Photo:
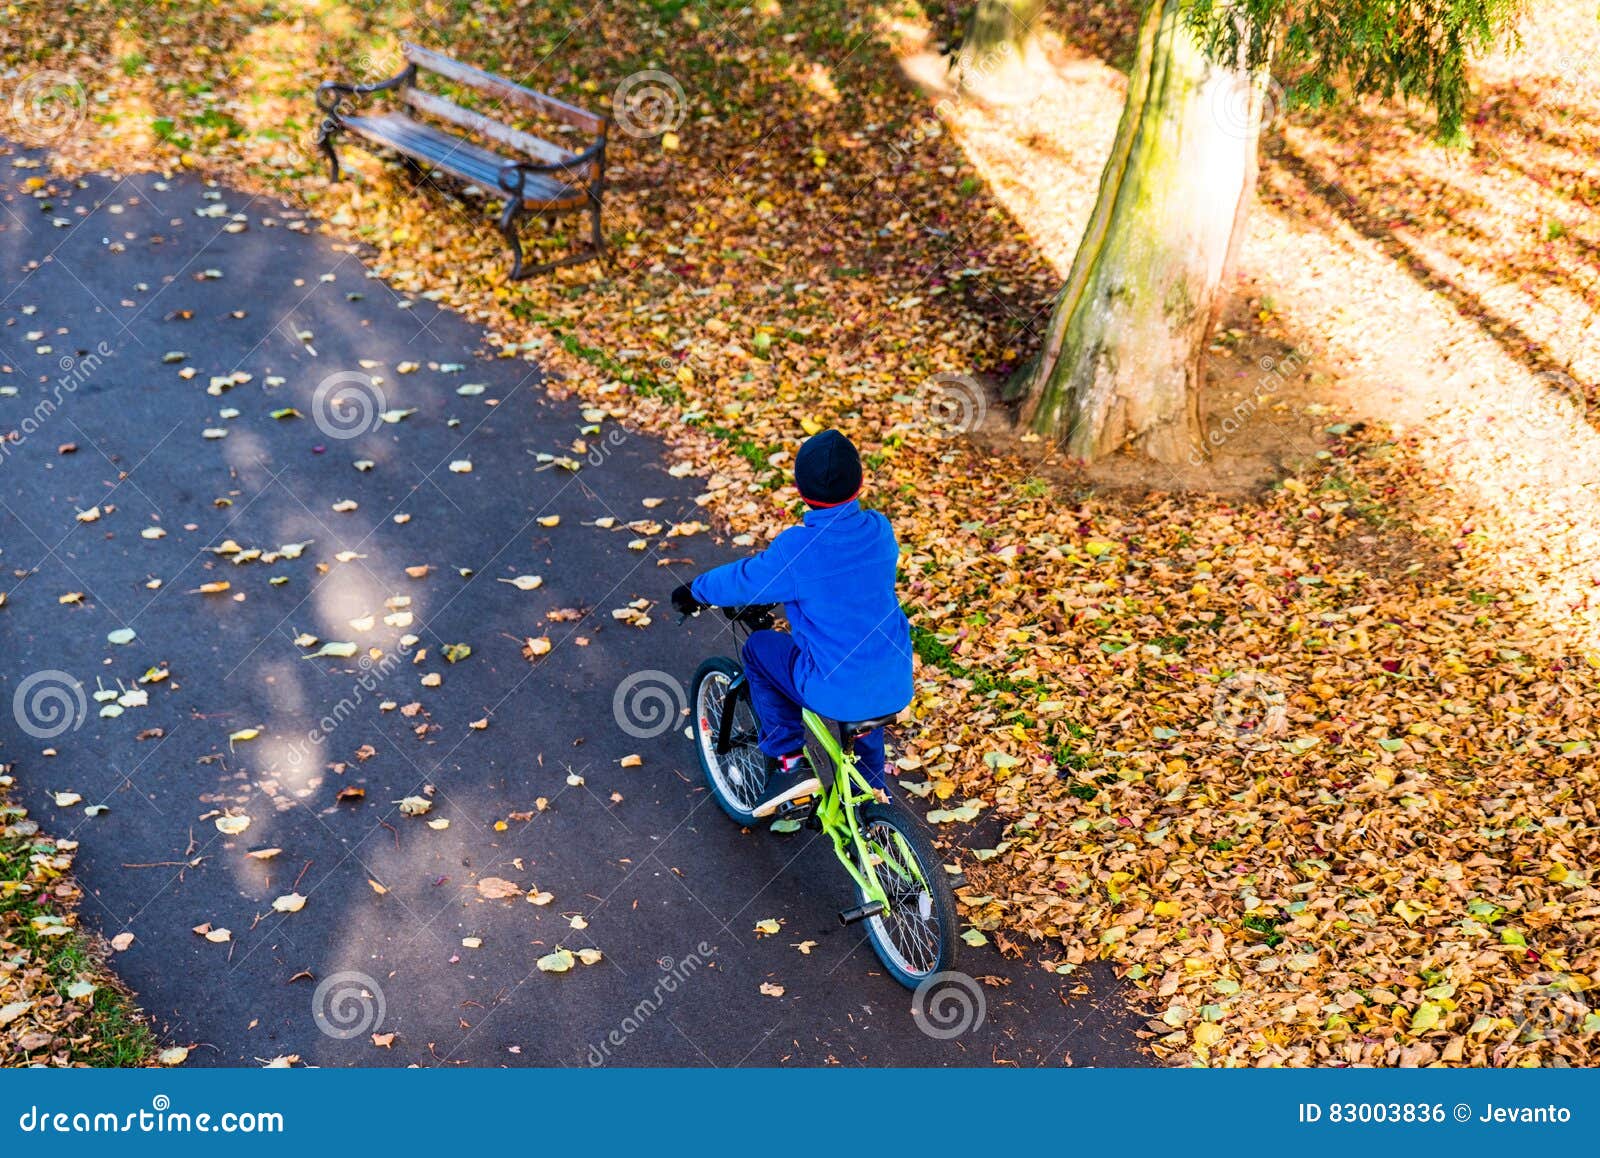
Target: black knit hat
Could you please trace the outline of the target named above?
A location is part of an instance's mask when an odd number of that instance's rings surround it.
[[[841,505],[856,497],[862,486],[862,468],[857,450],[847,437],[834,430],[825,430],[809,438],[802,444],[795,461],[795,481],[802,498],[812,507],[829,507]]]

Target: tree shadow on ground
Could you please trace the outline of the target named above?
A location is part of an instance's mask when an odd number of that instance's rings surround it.
[[[1340,224],[1355,231],[1426,290],[1447,300],[1459,314],[1531,373],[1577,379],[1590,403],[1589,423],[1595,424],[1596,386],[1573,364],[1583,348],[1568,341],[1560,349],[1550,328],[1536,333],[1530,318],[1512,315],[1507,291],[1515,290],[1524,305],[1551,295],[1587,306],[1591,319],[1600,291],[1595,272],[1596,242],[1558,229],[1555,236],[1508,245],[1503,229],[1495,229],[1495,214],[1502,208],[1490,201],[1478,176],[1500,165],[1547,191],[1552,200],[1543,208],[1544,219],[1589,218],[1586,202],[1596,195],[1595,177],[1574,164],[1585,146],[1582,132],[1546,131],[1535,100],[1519,87],[1499,90],[1485,99],[1486,111],[1478,120],[1487,143],[1480,148],[1485,160],[1441,165],[1424,148],[1409,181],[1364,187],[1337,174],[1344,172],[1275,135],[1265,148],[1261,190],[1262,202],[1317,223],[1332,235]],[[1392,118],[1352,111],[1340,129],[1359,138],[1380,140]],[[1383,160],[1404,170],[1417,149],[1402,157]],[[1495,142],[1505,142],[1520,155],[1501,155]],[[1418,201],[1418,189],[1426,189],[1426,201]]]

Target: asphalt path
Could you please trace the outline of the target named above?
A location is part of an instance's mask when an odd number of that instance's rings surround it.
[[[669,475],[662,445],[608,415],[593,432],[579,402],[550,398],[532,345],[507,358],[482,330],[421,296],[395,291],[294,208],[182,175],[58,181],[15,150],[0,168],[0,500],[0,696],[0,760],[12,764],[23,801],[51,834],[77,839],[85,922],[108,938],[134,937],[112,960],[168,1041],[194,1046],[190,1064],[252,1065],[289,1056],[316,1065],[1100,1065],[1139,1064],[1135,1019],[1107,970],[1045,971],[1035,948],[1007,959],[992,946],[964,949],[955,990],[931,1017],[877,965],[860,927],[840,928],[836,913],[851,902],[844,876],[818,837],[739,830],[710,801],[678,717],[661,726],[700,658],[732,648],[726,628],[704,617],[679,628],[664,599],[676,581],[740,552],[715,532],[668,536],[673,524],[702,520],[702,479]],[[560,948],[576,954],[566,973],[535,967]],[[325,642],[357,644],[355,655],[307,658]],[[426,798],[427,813],[408,816],[399,801]],[[527,640],[549,640],[549,654],[526,658]]]

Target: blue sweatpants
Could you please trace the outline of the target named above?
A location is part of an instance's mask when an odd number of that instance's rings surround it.
[[[800,699],[793,674],[794,665],[799,656],[799,650],[789,633],[767,630],[753,632],[744,644],[741,654],[760,728],[759,747],[765,754],[777,757],[802,751],[805,735]],[[856,739],[854,745],[860,770],[873,787],[883,789],[885,756],[883,728],[879,728]]]

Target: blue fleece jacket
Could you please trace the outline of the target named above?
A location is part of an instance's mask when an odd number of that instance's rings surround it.
[[[832,719],[858,719],[893,713],[905,707],[913,696],[910,630],[894,590],[899,547],[887,518],[852,501],[837,507],[807,510],[802,525],[784,530],[763,553],[703,573],[690,586],[699,601],[719,606],[782,602],[799,652],[793,675],[807,707]]]

